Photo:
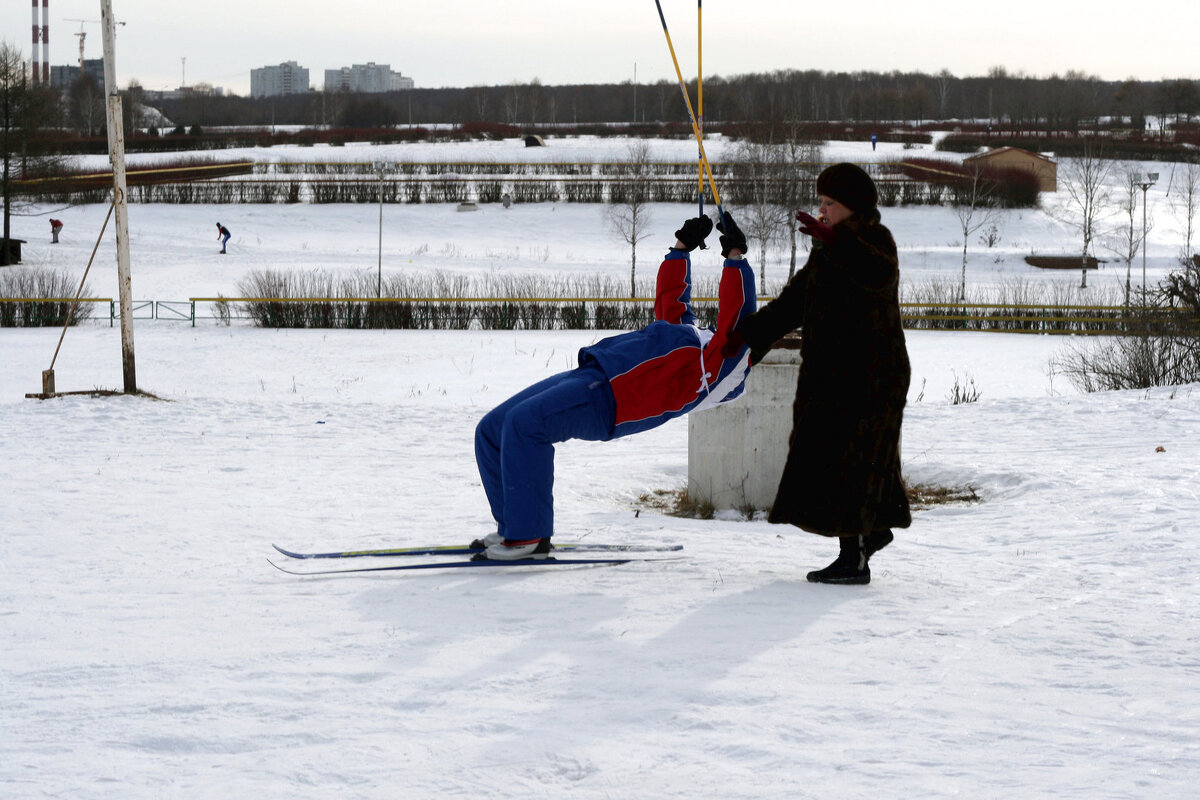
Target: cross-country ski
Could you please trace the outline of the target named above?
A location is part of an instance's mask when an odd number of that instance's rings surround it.
[[[472,555],[487,549],[481,546],[428,545],[345,551],[315,552],[297,552],[275,544],[271,546],[280,553],[294,559],[339,559],[369,557],[401,557],[451,555]],[[554,542],[553,551],[574,553],[587,552],[670,552],[683,550],[683,544],[607,544],[580,542]]]
[[[281,566],[270,559],[266,560],[279,571],[294,575],[307,576],[425,570],[508,568],[531,568],[542,567],[553,568],[573,566],[595,566],[629,564],[635,562],[656,562],[679,561],[681,557],[666,556],[653,558],[641,557],[578,558],[560,558],[554,557],[505,560],[481,560],[471,559],[459,561],[447,561],[403,564],[386,566],[314,570],[296,570]]]

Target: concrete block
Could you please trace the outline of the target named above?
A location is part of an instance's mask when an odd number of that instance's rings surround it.
[[[709,503],[717,509],[769,510],[773,503],[787,455],[792,427],[792,409],[796,391],[800,360],[797,338],[788,337],[783,346],[775,347],[749,374],[743,396],[735,401],[688,416],[688,495],[692,501]]]

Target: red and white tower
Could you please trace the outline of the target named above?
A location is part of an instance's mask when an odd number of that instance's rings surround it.
[[[31,70],[32,82],[38,82],[40,75],[39,46],[41,36],[41,30],[39,25],[38,12],[38,0],[32,0],[32,37]]]
[[[48,84],[50,80],[48,39],[49,21],[48,0],[41,0],[42,13],[40,26],[38,15],[39,0],[32,0],[32,30],[31,79],[33,83],[43,82]],[[42,47],[39,60],[39,43]]]
[[[42,82],[49,85],[50,81],[49,46],[49,15],[48,6],[49,0],[42,0],[42,26],[41,31],[42,53]]]

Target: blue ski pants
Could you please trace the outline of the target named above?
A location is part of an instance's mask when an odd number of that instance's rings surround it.
[[[521,391],[485,415],[476,427],[475,448],[477,465],[498,531],[505,539],[517,541],[553,536],[553,490],[554,444],[571,439],[602,441],[612,437],[615,417],[615,401],[607,378],[597,366],[589,365],[552,376]]]

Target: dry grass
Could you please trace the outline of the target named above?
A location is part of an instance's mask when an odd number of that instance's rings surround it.
[[[653,511],[667,515],[685,518],[710,520],[714,518],[715,508],[711,503],[698,501],[690,497],[686,489],[667,490],[659,489],[639,496],[635,507],[638,514],[642,510]]]
[[[980,498],[972,486],[957,487],[945,487],[928,484],[911,484],[906,487],[910,505],[913,511],[923,510],[936,506],[980,502]]]
[[[696,500],[690,496],[685,488],[671,490],[660,489],[640,495],[635,504],[635,512],[644,510],[683,518],[709,520],[714,518],[716,510],[711,503]],[[907,488],[908,500],[913,511],[919,511],[938,506],[982,502],[973,486],[948,487],[925,484],[909,484]]]

